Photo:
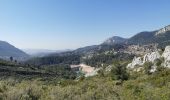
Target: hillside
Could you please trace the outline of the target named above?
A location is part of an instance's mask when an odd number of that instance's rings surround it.
[[[12,57],[18,60],[21,60],[29,57],[30,56],[21,50],[8,43],[4,41],[0,41],[0,58],[7,59],[9,59],[9,57]]]
[[[150,32],[142,32],[135,35],[127,40],[127,43],[130,44],[139,44],[144,45],[148,44],[155,43],[159,45],[159,47],[164,48],[165,48],[165,46],[170,44],[170,39],[169,41],[170,37],[170,25],[168,26],[167,26],[158,30]]]
[[[137,44],[141,45],[156,44],[158,44],[159,47],[164,48],[165,48],[165,46],[170,44],[170,39],[169,41],[170,35],[170,25],[166,26],[160,29],[151,31],[146,31],[140,32],[131,37],[126,39],[121,37],[115,36],[112,37],[103,42],[102,44],[107,45],[123,44],[130,45],[139,45]]]

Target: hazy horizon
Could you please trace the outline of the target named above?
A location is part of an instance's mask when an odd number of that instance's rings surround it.
[[[0,40],[8,42],[18,48],[23,49],[38,49],[57,50],[74,49],[86,46],[97,45],[101,43],[108,38],[114,36],[120,36],[125,38],[129,38],[139,32],[144,31],[152,31],[163,27],[170,24],[170,19],[169,21],[170,13],[170,0],[144,0],[140,1],[132,0],[125,1],[125,0],[67,0],[49,0],[51,1],[43,0],[5,0],[0,2],[0,36],[1,34]]]

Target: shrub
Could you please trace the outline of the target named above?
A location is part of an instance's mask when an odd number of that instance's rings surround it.
[[[150,71],[153,65],[151,62],[145,62],[143,66],[144,66],[145,74],[150,75],[152,73]]]
[[[162,60],[160,59],[156,59],[154,62],[157,67],[160,66],[161,66],[162,62]]]
[[[111,71],[111,76],[113,80],[120,80],[125,81],[123,80],[128,80],[129,76],[129,75],[126,70],[126,67],[122,65],[118,64],[114,67],[113,68]]]

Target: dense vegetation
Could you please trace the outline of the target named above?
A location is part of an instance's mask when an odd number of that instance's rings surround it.
[[[107,45],[101,44],[103,45],[84,47],[85,48],[80,48],[74,51],[60,53],[48,55],[49,56],[33,58],[25,62],[28,64],[39,66],[44,65],[62,64],[76,64],[85,63],[92,66],[96,67],[100,64],[101,65],[102,63],[110,65],[115,59],[122,60],[123,60],[128,57],[128,58],[132,59],[133,56],[127,54],[119,53],[115,54],[114,52],[115,52],[119,51],[119,50],[124,48],[125,46],[123,44]],[[85,57],[88,56],[93,56],[92,58],[88,59],[83,59],[81,58]],[[109,51],[114,51],[111,53],[106,54],[106,52],[111,52]]]
[[[35,58],[31,59],[28,61],[26,62],[29,64],[41,66],[39,65],[45,65],[60,64],[79,64],[80,62],[80,55],[70,54],[66,55],[59,56],[59,55],[54,56],[50,56],[39,58]]]
[[[63,78],[68,79],[74,79],[76,77],[76,73],[72,71],[70,67],[68,65],[64,65],[60,64],[60,65],[42,66],[35,66],[27,64],[14,62],[12,61],[8,61],[0,60],[0,76],[1,74],[0,78],[4,78],[11,77],[21,79],[27,79],[42,78],[42,77],[45,78],[52,80],[50,79],[59,79]]]
[[[107,51],[109,52],[103,52],[99,54],[96,54],[91,57],[87,59],[82,59],[82,62],[88,65],[95,67],[107,66],[113,63],[121,61],[126,61],[124,60],[129,61],[131,61],[133,59],[134,55],[130,55],[125,53],[117,53],[111,52]]]

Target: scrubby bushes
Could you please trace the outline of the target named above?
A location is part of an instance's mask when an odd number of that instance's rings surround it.
[[[98,76],[86,78],[84,78],[81,80],[64,80],[56,81],[56,85],[54,80],[50,80],[54,82],[50,82],[42,81],[40,79],[27,80],[17,81],[17,79],[9,79],[1,80],[0,83],[0,99],[3,100],[169,100],[170,98],[170,70],[168,69],[164,69],[164,70],[154,73],[150,75],[142,74],[138,74],[137,77],[133,78],[130,77],[128,80],[124,81],[122,85],[116,85],[117,81],[116,80],[112,80],[112,77],[108,76],[103,76],[105,77]]]
[[[48,73],[55,73],[55,75],[61,74],[67,77],[58,78],[36,77],[29,79],[18,79],[18,77],[13,78],[9,78],[5,77],[0,79],[0,100],[170,100],[170,69],[162,67],[161,66],[159,61],[155,61],[161,68],[155,72],[151,74],[149,72],[153,64],[149,62],[144,64],[144,71],[138,72],[127,72],[124,62],[119,62],[115,63],[110,67],[111,71],[106,73],[104,68],[99,71],[99,75],[87,78],[82,76],[76,79],[71,78],[71,71],[67,65],[61,65],[42,66],[39,68]],[[119,85],[119,81],[120,83],[122,85]]]
[[[112,79],[115,80],[119,80],[123,81],[128,79],[129,76],[126,70],[126,67],[122,65],[118,64],[114,66],[111,71]]]
[[[151,74],[150,70],[152,69],[153,63],[151,62],[145,62],[143,66],[144,66],[145,73],[149,75],[150,74]]]
[[[17,83],[14,85],[7,84],[9,83],[5,81],[0,81],[0,84],[4,85],[1,87],[0,88],[2,91],[0,93],[1,99],[4,100],[80,100],[78,99],[85,100],[104,100],[102,99],[108,100],[112,99],[117,100],[120,98],[117,92],[116,91],[115,93],[116,89],[114,86],[114,82],[112,81],[108,81],[107,79],[91,78],[93,79],[89,79],[79,82],[78,82],[75,84],[68,84],[64,86],[57,85],[59,86],[47,84],[46,85],[42,82],[38,81],[24,81]],[[65,82],[67,82],[66,80]]]

